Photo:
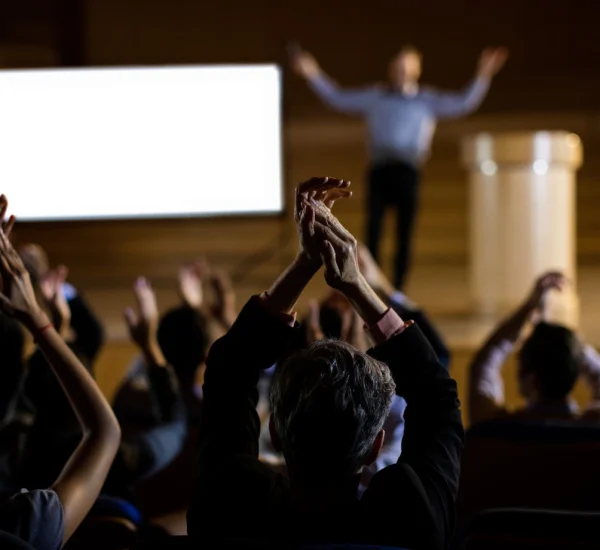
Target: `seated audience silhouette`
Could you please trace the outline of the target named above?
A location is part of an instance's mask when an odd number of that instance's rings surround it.
[[[21,259],[8,239],[14,220],[12,216],[0,229],[0,273],[1,281],[0,308],[4,314],[17,320],[30,332],[54,373],[69,401],[83,432],[83,437],[58,476],[47,489],[29,491],[23,490],[0,502],[0,531],[14,535],[36,548],[59,549],[71,536],[90,510],[97,498],[119,446],[120,438],[120,429],[109,405],[86,369],[49,321],[48,317],[39,304],[28,273]],[[0,199],[0,222],[4,218],[7,208],[7,199],[2,195]]]
[[[470,367],[469,379],[469,415],[472,424],[500,418],[508,418],[518,420],[576,420],[596,422],[600,419],[600,357],[594,348],[581,342],[573,331],[563,326],[544,321],[547,294],[552,290],[561,290],[565,284],[565,278],[559,273],[551,272],[543,275],[537,280],[532,291],[523,304],[497,327],[476,355]],[[510,412],[505,402],[502,369],[529,322],[535,323],[533,329],[523,342],[517,357],[519,390],[526,402],[526,407]],[[579,375],[590,385],[592,392],[592,403],[582,412],[570,395]]]

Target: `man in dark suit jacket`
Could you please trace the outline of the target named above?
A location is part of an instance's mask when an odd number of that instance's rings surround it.
[[[463,435],[456,385],[415,323],[406,323],[382,302],[359,272],[355,240],[328,210],[336,199],[347,195],[347,182],[316,177],[297,188],[296,213],[301,252],[265,294],[251,298],[226,336],[217,341],[209,352],[204,388],[204,407],[199,443],[198,474],[194,501],[188,512],[188,533],[197,543],[232,538],[324,542],[383,544],[413,548],[444,548],[452,537]],[[345,294],[360,314],[377,346],[365,354],[340,341],[320,341],[286,358],[286,349],[296,330],[294,306],[304,287],[324,263],[327,283]],[[356,495],[362,469],[376,459],[385,435],[382,428],[395,392],[408,402],[402,455],[398,462],[377,473],[360,501]],[[257,459],[260,424],[256,409],[258,399],[257,384],[261,371],[280,361],[271,393],[271,433],[274,444],[283,451],[290,477],[279,475]]]

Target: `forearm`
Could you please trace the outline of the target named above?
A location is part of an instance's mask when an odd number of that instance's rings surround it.
[[[377,324],[389,308],[379,297],[362,276],[361,276],[355,284],[349,285],[342,289],[343,292],[365,323],[369,326],[373,326]]]
[[[463,111],[467,114],[476,110],[482,103],[489,90],[492,78],[486,75],[477,74],[474,79],[463,92],[461,98]]]
[[[496,418],[504,414],[506,410],[504,387],[502,375],[502,368],[511,352],[514,345],[506,341],[502,341],[493,346],[485,348],[485,353],[480,353],[476,355],[469,369],[468,399],[469,407],[469,415],[471,424],[479,423]]]
[[[48,323],[46,315],[39,315],[31,319],[28,327],[37,338],[38,345],[45,355],[62,387],[83,429],[83,438],[52,487],[61,501],[65,514],[65,524],[64,541],[68,540],[87,514],[97,497],[116,454],[120,440],[120,428],[109,405],[93,380],[76,356],[53,328],[46,328]]]
[[[351,90],[346,90],[341,88],[322,71],[317,74],[309,78],[308,82],[311,88],[320,98],[324,102],[329,106],[341,112],[350,114],[364,112],[370,102],[370,98],[368,90],[363,89]]]
[[[295,306],[303,290],[320,268],[320,265],[310,260],[300,253],[288,267],[283,272],[273,284],[264,298],[265,305],[272,311],[290,314],[294,311]]]
[[[435,95],[433,99],[433,109],[437,116],[444,118],[453,118],[467,115],[473,112],[480,106],[488,91],[491,82],[489,77],[477,76],[462,92],[456,93],[443,93]]]
[[[528,300],[508,318],[498,326],[475,356],[469,370],[469,409],[471,422],[476,423],[485,421],[504,413],[505,407],[504,386],[502,376],[502,368],[511,352],[523,329],[535,310],[534,301]]]
[[[526,324],[529,322],[536,310],[537,306],[533,301],[528,299],[512,314],[501,322],[500,324],[488,339],[483,347],[494,346],[503,341],[507,341],[513,344],[518,340]]]

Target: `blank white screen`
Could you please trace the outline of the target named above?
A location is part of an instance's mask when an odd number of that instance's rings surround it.
[[[277,66],[222,66],[202,67],[11,71],[0,71],[0,191],[8,195],[12,212],[22,220],[43,220],[121,217],[164,217],[245,213],[277,213],[283,209],[281,176],[280,75]]]

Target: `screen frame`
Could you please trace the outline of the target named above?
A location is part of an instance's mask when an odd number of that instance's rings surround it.
[[[0,69],[0,74],[7,73],[41,73],[103,71],[157,70],[166,69],[231,68],[272,68],[276,70],[279,89],[278,113],[279,117],[279,134],[280,180],[281,206],[279,211],[227,212],[213,212],[207,213],[185,212],[170,214],[159,213],[153,214],[88,216],[65,218],[17,218],[19,225],[75,224],[88,223],[149,221],[190,220],[232,219],[236,220],[267,219],[283,219],[287,217],[289,201],[287,185],[288,166],[286,162],[288,147],[286,137],[284,116],[285,112],[285,104],[283,80],[283,66],[277,63],[204,63],[202,64],[184,64],[136,65],[65,67]]]

